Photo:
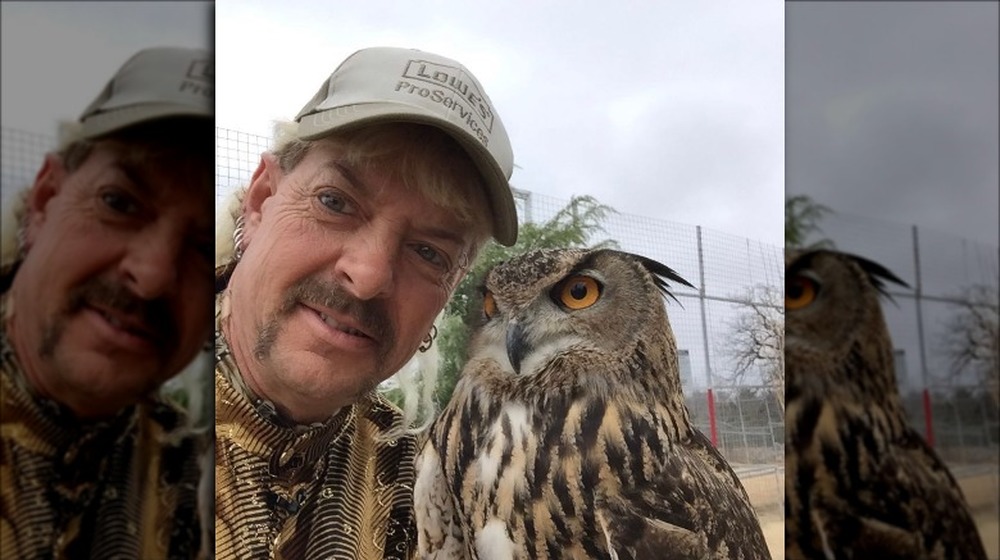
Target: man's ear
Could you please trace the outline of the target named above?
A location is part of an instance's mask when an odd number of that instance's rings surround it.
[[[48,153],[45,157],[43,164],[37,174],[33,185],[28,194],[26,201],[26,221],[25,238],[26,248],[31,246],[45,222],[51,202],[61,191],[66,178],[68,174],[60,156],[54,153]]]
[[[248,244],[251,240],[254,232],[260,224],[262,217],[262,211],[265,201],[276,193],[278,184],[284,175],[276,158],[271,152],[263,152],[260,162],[253,175],[243,202],[244,230],[244,243]]]

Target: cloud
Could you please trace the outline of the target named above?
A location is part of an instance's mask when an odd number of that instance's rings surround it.
[[[267,135],[271,118],[291,118],[341,60],[359,48],[381,44],[415,47],[457,58],[475,73],[494,102],[511,137],[517,167],[512,180],[516,187],[563,199],[586,193],[623,212],[699,225],[776,244],[782,243],[783,144],[782,5],[733,2],[708,7],[698,3],[620,3],[613,8],[605,3],[531,2],[470,4],[445,1],[416,5],[377,1],[332,8],[320,3],[301,3],[287,12],[259,2],[237,3],[226,0],[217,2],[219,124]]]
[[[998,12],[996,3],[792,3],[788,7],[787,130],[787,192],[806,193],[837,210],[932,228],[983,241],[997,244],[998,201],[998,120]]]

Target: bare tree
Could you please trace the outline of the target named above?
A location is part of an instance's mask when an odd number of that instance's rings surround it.
[[[743,384],[751,371],[760,371],[761,382],[773,390],[782,409],[784,405],[784,305],[782,288],[776,286],[756,284],[734,298],[743,306],[742,311],[728,324],[729,335],[726,339],[726,347],[722,352],[732,360],[733,368],[729,380],[735,384]]]
[[[996,402],[1000,401],[1000,304],[997,286],[978,285],[968,288],[962,295],[959,309],[948,322],[942,342],[944,352],[949,356],[951,363],[951,372],[953,376],[968,372],[976,376],[982,387],[986,388]]]

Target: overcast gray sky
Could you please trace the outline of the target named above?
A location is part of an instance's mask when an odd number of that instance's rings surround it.
[[[789,195],[806,194],[837,211],[939,230],[996,246],[998,242],[998,161],[1000,154],[998,123],[998,51],[998,2],[790,2],[786,10],[787,87],[786,94],[786,188]]]
[[[0,7],[0,122],[5,130],[2,154],[2,177],[0,181],[0,197],[5,199],[30,184],[42,162],[43,152],[54,147],[59,121],[76,119],[127,59],[140,49],[155,46],[185,46],[197,48],[211,48],[213,18],[210,2],[11,2],[4,0]],[[6,134],[14,130],[32,133],[31,139],[17,133]],[[49,140],[39,144],[39,134]]]
[[[0,99],[3,126],[52,135],[56,134],[56,120],[74,120],[96,96],[119,67],[133,54],[142,48],[156,46],[180,46],[211,49],[211,2],[7,2],[2,3],[0,63],[2,70],[2,95]]]
[[[786,190],[789,195],[806,194],[841,214],[823,219],[824,233],[840,248],[882,263],[909,284],[910,288],[892,286],[897,303],[882,305],[896,350],[901,385],[912,390],[953,383],[978,384],[972,376],[953,378],[951,358],[942,342],[953,332],[957,306],[925,299],[918,307],[913,298],[918,284],[923,295],[956,298],[972,285],[990,285],[995,294],[998,270],[998,228],[1000,137],[999,118],[998,2],[793,2],[786,4]],[[917,225],[919,258],[915,258],[911,225]]]
[[[697,0],[670,2],[468,2],[464,1],[402,2],[383,0],[343,3],[299,1],[280,6],[272,1],[219,0],[216,4],[217,122],[221,126],[269,136],[273,119],[291,119],[341,61],[359,48],[382,45],[418,48],[458,59],[477,75],[511,135],[516,167],[512,181],[516,187],[565,200],[574,195],[591,195],[621,212],[696,225],[778,245],[783,242],[783,4],[778,0],[701,2]]]

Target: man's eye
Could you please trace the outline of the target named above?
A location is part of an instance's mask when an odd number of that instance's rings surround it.
[[[102,202],[109,208],[121,214],[134,214],[139,211],[139,206],[131,196],[125,193],[117,191],[107,191],[100,195]]]
[[[448,264],[446,259],[442,253],[430,246],[421,244],[415,246],[415,251],[423,260],[442,268],[447,268]]]
[[[354,208],[348,198],[336,192],[330,191],[324,191],[319,194],[318,198],[321,204],[331,211],[342,214],[353,214]]]

